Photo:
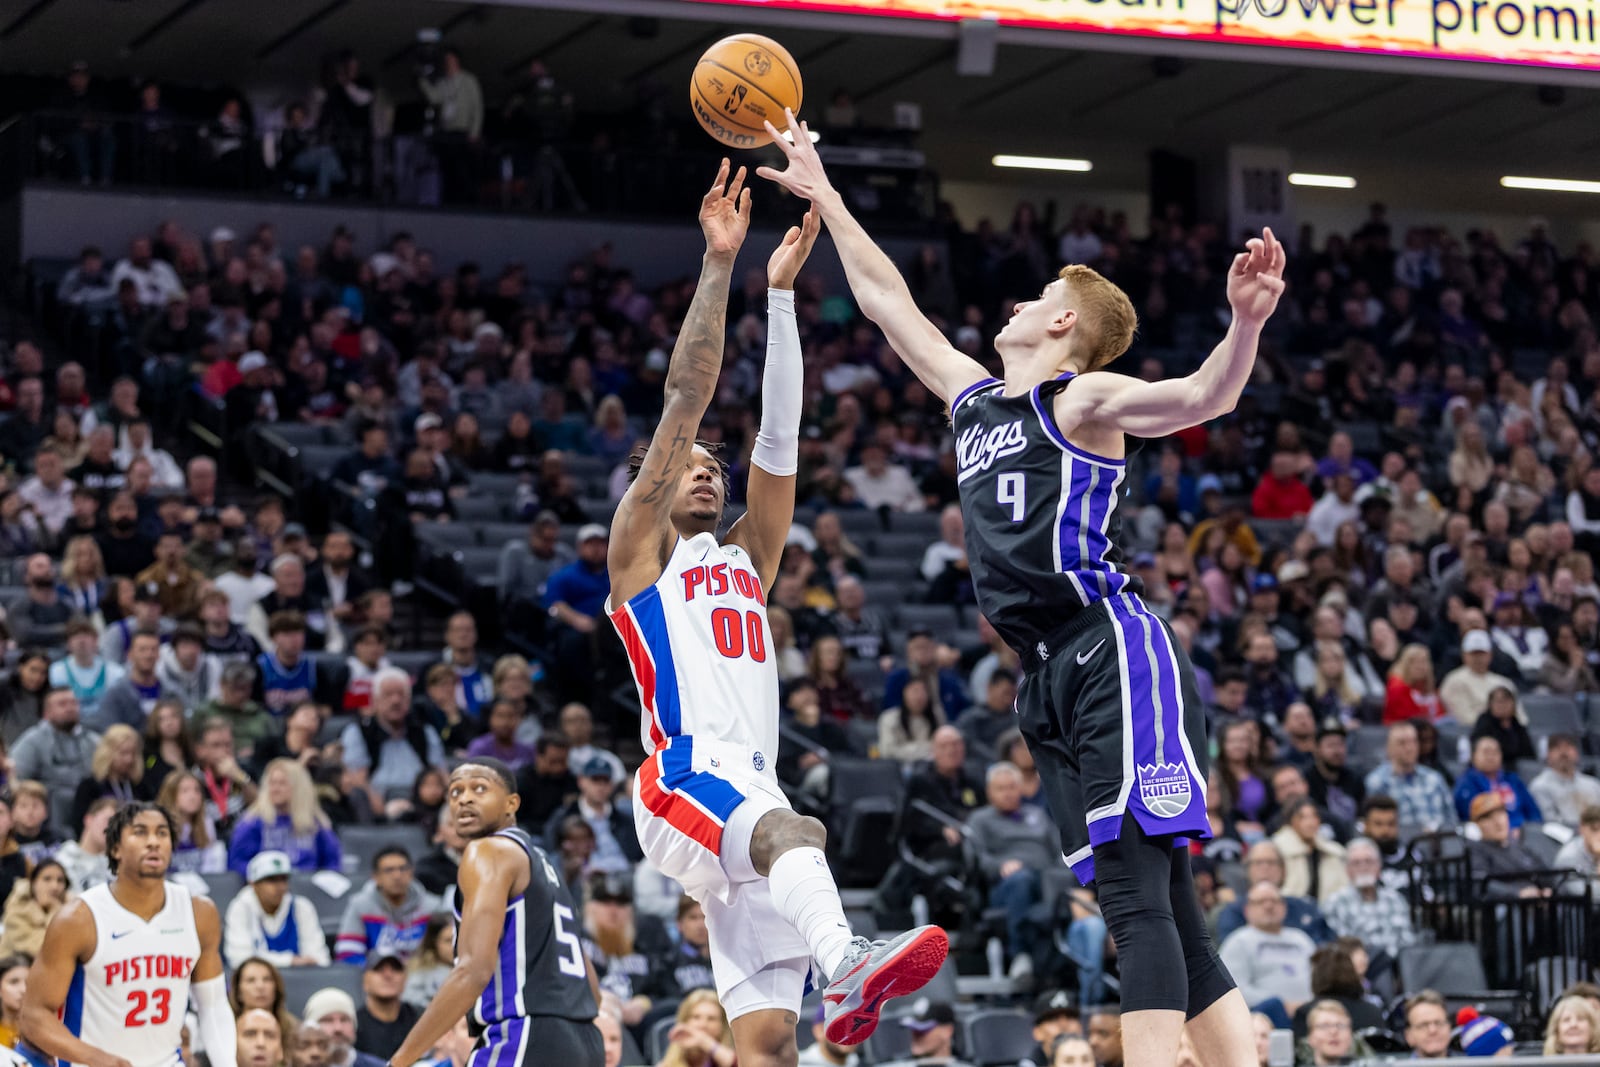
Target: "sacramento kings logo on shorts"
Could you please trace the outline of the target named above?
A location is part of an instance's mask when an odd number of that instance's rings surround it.
[[[1183,765],[1166,762],[1137,766],[1140,796],[1146,808],[1156,817],[1169,818],[1179,815],[1188,807],[1191,797],[1191,785],[1189,773]]]

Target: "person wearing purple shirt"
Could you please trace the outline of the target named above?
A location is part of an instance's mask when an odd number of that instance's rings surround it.
[[[536,755],[535,745],[518,742],[516,736],[524,715],[511,700],[496,699],[489,706],[486,717],[488,732],[474,739],[467,749],[467,755],[475,757],[493,757],[507,764],[514,771],[533,761]]]
[[[1328,456],[1319,461],[1316,468],[1317,476],[1327,482],[1339,474],[1349,474],[1359,486],[1378,478],[1378,471],[1370,462],[1355,455],[1353,441],[1347,433],[1341,431],[1333,434],[1330,440]]]
[[[314,785],[305,767],[297,759],[279,758],[268,763],[262,775],[262,786],[255,802],[241,817],[232,832],[228,853],[228,869],[244,875],[253,856],[263,851],[279,851],[288,855],[294,871],[342,870],[342,847],[318,801]]]

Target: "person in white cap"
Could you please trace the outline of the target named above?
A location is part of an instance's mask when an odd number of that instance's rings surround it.
[[[303,1020],[305,1024],[317,1027],[328,1038],[329,1046],[326,1067],[386,1067],[382,1059],[354,1049],[357,1028],[356,1019],[356,1005],[352,996],[343,990],[329,987],[318,991],[309,997],[304,1005]]]
[[[1449,714],[1459,722],[1470,728],[1488,707],[1490,694],[1497,688],[1506,687],[1514,693],[1518,691],[1517,683],[1489,669],[1494,647],[1489,631],[1474,628],[1465,633],[1462,639],[1462,665],[1447,673],[1440,683],[1439,694]]]
[[[289,892],[290,858],[283,851],[267,850],[254,855],[247,867],[247,884],[228,905],[224,922],[224,955],[231,970],[253,956],[263,959],[276,967],[327,966],[331,959],[314,902]]]

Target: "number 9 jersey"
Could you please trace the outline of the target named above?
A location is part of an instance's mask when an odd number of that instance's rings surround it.
[[[647,757],[668,746],[687,758],[689,745],[669,743],[679,737],[718,743],[718,769],[725,778],[755,773],[776,785],[775,765],[778,743],[779,682],[762,586],[753,561],[741,546],[720,544],[711,532],[679,540],[658,581],[612,611],[610,617],[626,649],[643,707],[641,735]],[[744,766],[723,766],[724,760]]]
[[[190,995],[190,978],[201,954],[193,902],[187,889],[168,880],[164,907],[148,922],[119,905],[107,884],[96,885],[81,896],[96,926],[96,945],[89,959],[77,967],[61,1011],[67,1030],[88,1044],[126,1059],[134,1067],[178,1067],[182,1062],[181,1037]]]

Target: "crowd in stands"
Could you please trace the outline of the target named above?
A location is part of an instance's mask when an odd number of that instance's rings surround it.
[[[351,1067],[387,1057],[450,957],[441,906],[462,843],[440,814],[447,766],[462,753],[493,754],[517,768],[522,819],[583,895],[584,938],[627,1042],[670,1034],[662,1063],[723,1064],[729,1043],[710,986],[702,912],[642,861],[628,802],[637,726],[624,658],[604,616],[608,510],[626,486],[626,455],[649,434],[689,281],[644,287],[602,247],[546,285],[551,264],[442,265],[404,233],[365,250],[341,227],[324,247],[280,248],[272,225],[198,239],[170,224],[130,238],[120,259],[89,248],[56,287],[58,321],[98,320],[107,343],[66,351],[48,323],[12,340],[0,385],[0,538],[15,587],[4,605],[9,671],[0,688],[7,793],[0,807],[0,952],[30,953],[63,900],[106,877],[104,823],[117,800],[158,797],[183,826],[174,869],[212,886],[243,878],[224,905],[226,949],[245,1025],[277,1033],[279,1057]],[[1266,1027],[1293,1028],[1307,1062],[1335,1063],[1379,1027],[1424,1057],[1504,1035],[1495,1016],[1458,1022],[1438,994],[1398,984],[1407,950],[1433,936],[1419,908],[1417,840],[1453,841],[1488,900],[1593,899],[1600,872],[1600,788],[1589,703],[1599,669],[1600,345],[1590,319],[1600,308],[1591,249],[1561,249],[1539,228],[1514,241],[1416,226],[1397,239],[1380,207],[1349,237],[1302,235],[1290,261],[1291,287],[1237,412],[1134,453],[1121,510],[1126,563],[1194,661],[1212,732],[1211,839],[1190,846],[1218,947]],[[802,277],[796,302],[808,373],[797,520],[769,601],[786,736],[776,772],[799,808],[828,815],[838,843],[857,813],[834,803],[849,778],[887,767],[896,854],[871,879],[884,924],[931,912],[1017,990],[1040,989],[1032,1063],[1118,1065],[1115,955],[1091,889],[1060,884],[1059,840],[1012,716],[1020,665],[974,608],[945,414],[847,299]],[[1151,378],[1185,372],[1224,329],[1226,242],[1216,227],[1162,215],[1138,238],[1127,218],[1079,207],[1064,228],[1023,204],[1008,227],[948,228],[906,271],[917,301],[960,348],[982,359],[1011,302],[1039,291],[1059,254],[1088,261],[1127,288],[1142,316],[1141,340],[1120,369]],[[754,269],[731,294],[724,373],[701,436],[722,445],[737,497],[748,464],[764,354],[764,277]],[[438,642],[396,626],[397,610],[436,610],[413,586],[419,564],[491,528],[487,515],[522,523],[488,548],[499,565],[493,605],[435,617]],[[255,489],[251,435],[311,427],[340,453],[306,492],[358,503],[308,528],[309,502]],[[908,1056],[944,1057],[976,1033],[966,1007],[932,998],[907,1007]],[[1592,987],[1580,987],[1547,1015],[1553,1052],[1600,1049]],[[215,457],[185,443],[171,401],[198,390],[226,409],[228,434]],[[337,961],[362,970],[356,994],[333,986],[286,1007],[281,975]],[[347,853],[338,828],[408,827],[416,846]],[[816,1043],[806,1063],[845,1064],[847,1051]]]
[[[599,111],[556,77],[541,57],[482,83],[470,57],[453,46],[420,45],[405,64],[386,56],[375,78],[352,48],[328,54],[300,92],[251,93],[242,89],[99,77],[86,61],[74,61],[63,77],[15,80],[0,116],[32,114],[34,177],[81,184],[244,189],[297,199],[371,199],[420,205],[463,204],[548,212],[662,213],[697,189],[688,175],[703,134],[652,69],[629,79],[633,105],[613,114]],[[846,90],[840,89],[809,120],[835,143],[903,144],[915,134],[866,127]],[[866,204],[885,217],[926,219],[928,204],[913,188],[917,170],[901,169],[904,181],[881,182]]]

